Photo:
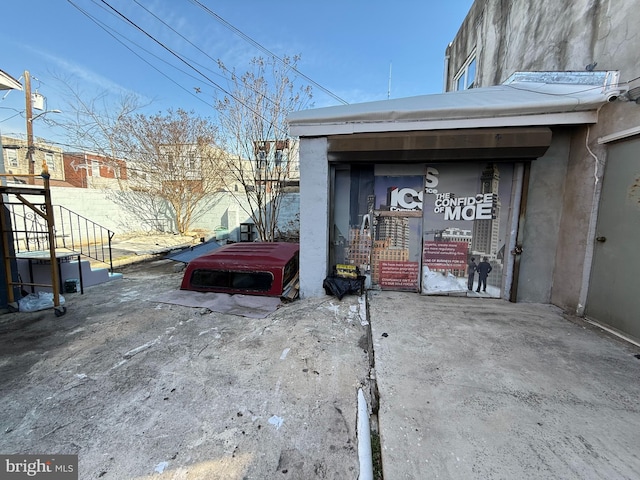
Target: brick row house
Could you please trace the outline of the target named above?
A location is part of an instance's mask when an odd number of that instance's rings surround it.
[[[82,188],[122,188],[127,179],[127,167],[125,161],[110,159],[101,155],[83,152],[64,152],[62,148],[43,141],[37,140],[34,144],[33,158],[35,174],[41,172],[43,164],[46,164],[49,172],[52,186],[62,186]],[[25,178],[19,176],[29,174],[29,168],[27,154],[27,140],[6,136],[2,136],[2,149],[5,173],[15,175],[7,177],[7,183],[26,183]],[[36,183],[41,182],[36,176]]]
[[[102,155],[83,152],[66,152],[63,154],[64,162],[64,168],[65,178],[68,183],[75,187],[82,188],[103,188],[122,189],[128,179],[127,169],[127,165],[125,161],[117,159],[111,159]]]

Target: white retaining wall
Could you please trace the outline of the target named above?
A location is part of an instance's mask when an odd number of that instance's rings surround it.
[[[125,234],[149,231],[153,229],[163,228],[168,232],[175,232],[170,215],[164,204],[150,205],[146,197],[130,192],[126,193],[127,197],[124,201],[119,199],[122,192],[110,190],[99,190],[63,187],[51,187],[52,205],[60,205],[118,234]],[[201,230],[212,234],[218,226],[228,228],[230,240],[238,240],[237,235],[240,223],[251,223],[250,218],[233,196],[227,193],[215,194],[200,208],[191,225],[191,230]],[[290,221],[294,221],[299,211],[299,193],[288,193],[283,196],[278,224],[280,229],[286,230]]]

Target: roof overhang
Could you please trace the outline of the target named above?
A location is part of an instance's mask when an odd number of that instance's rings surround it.
[[[597,122],[597,112],[595,111],[581,112],[530,115],[524,116],[511,116],[484,118],[473,118],[442,120],[429,120],[406,122],[349,123],[339,123],[311,125],[290,124],[290,131],[293,136],[304,137],[316,137],[334,135],[345,135],[363,133],[403,132],[420,130],[424,131],[437,130],[479,128],[493,128],[519,126],[539,126],[562,125],[592,124]]]
[[[551,128],[544,126],[529,127],[483,128],[400,132],[366,133],[347,135],[331,135],[327,137],[328,141],[327,155],[330,162],[366,162],[370,163],[387,162],[420,163],[424,162],[480,160],[488,159],[495,161],[531,160],[542,156],[550,146],[552,138]]]
[[[516,74],[502,85],[461,91],[307,110],[292,113],[288,118],[292,136],[311,137],[365,133],[460,129],[589,124],[597,122],[598,108],[623,94],[625,90],[617,82],[617,72],[527,72]]]
[[[22,86],[19,81],[15,79],[0,69],[0,90],[22,90]]]

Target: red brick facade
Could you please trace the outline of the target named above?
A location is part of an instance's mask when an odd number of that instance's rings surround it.
[[[64,153],[63,157],[66,181],[76,187],[83,188],[92,188],[99,185],[103,186],[110,181],[127,180],[127,173],[126,162],[119,160],[114,160],[100,155],[85,153]]]

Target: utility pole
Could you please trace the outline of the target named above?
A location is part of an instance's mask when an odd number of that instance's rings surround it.
[[[35,176],[34,178],[35,171],[33,153],[34,153],[32,115],[32,103],[31,88],[30,75],[28,71],[24,71],[24,78],[25,96],[26,104],[26,114],[25,112],[26,120],[27,142],[27,150],[28,172],[30,176],[28,178],[28,184],[35,185]]]

